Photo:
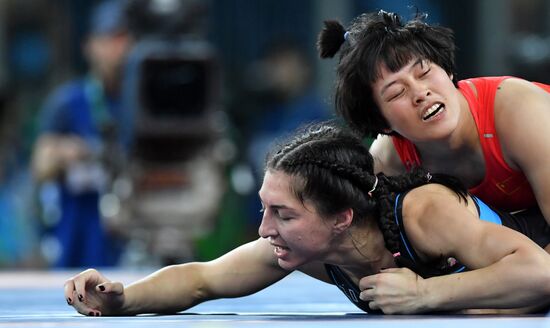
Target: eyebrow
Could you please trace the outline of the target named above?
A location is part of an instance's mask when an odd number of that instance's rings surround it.
[[[275,210],[287,209],[291,209],[290,207],[283,205],[271,205],[269,206],[268,207]]]
[[[380,93],[383,96],[386,91],[386,90],[394,84],[397,82],[394,80],[383,86]],[[418,65],[421,64],[419,65],[423,66],[424,59],[419,58],[416,61],[411,67],[409,70],[409,71],[413,69]]]
[[[277,209],[275,210],[284,209],[291,209],[291,208],[285,205],[270,205],[266,207],[268,207],[272,209]],[[263,201],[260,195],[260,192],[258,192],[258,197],[259,197],[262,204],[262,208],[265,208]]]

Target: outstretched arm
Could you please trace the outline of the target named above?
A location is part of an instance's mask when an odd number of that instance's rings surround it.
[[[510,308],[546,304],[550,295],[550,255],[522,234],[502,226],[482,221],[472,211],[467,209],[463,201],[459,203],[456,196],[442,186],[427,185],[410,192],[405,199],[403,210],[405,229],[411,243],[419,255],[424,260],[454,257],[468,267],[471,271],[424,279],[407,269],[388,269],[379,274],[363,278],[360,283],[361,299],[373,301],[371,306],[382,309],[386,313],[416,313],[434,311],[473,309]]]
[[[245,296],[260,290],[285,277],[289,272],[282,269],[277,265],[271,245],[264,239],[259,239],[240,247],[211,262],[200,263],[196,262],[166,267],[126,287],[119,283],[111,282],[95,270],[88,270],[68,280],[65,285],[65,296],[68,302],[79,312],[86,315],[133,315],[141,313],[173,313],[187,309],[202,302],[212,299]]]

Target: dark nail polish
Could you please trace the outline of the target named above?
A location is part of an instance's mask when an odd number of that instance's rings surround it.
[[[99,291],[104,291],[105,289],[106,288],[102,285],[101,284],[98,288],[101,290]]]
[[[68,305],[71,305],[72,303],[72,299],[71,298],[67,298],[66,300]]]
[[[95,315],[94,312],[90,311],[89,314],[89,316],[94,316]]]
[[[83,297],[80,293],[78,296],[79,301],[82,302],[83,302]]]

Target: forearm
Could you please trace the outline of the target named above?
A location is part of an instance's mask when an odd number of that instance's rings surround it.
[[[487,267],[467,272],[435,277],[423,281],[420,288],[420,292],[423,296],[423,307],[426,311],[443,310],[477,309],[498,308],[512,308],[538,305],[548,301],[550,280],[549,273],[549,264],[546,256],[542,254],[530,254],[525,252],[518,251]]]
[[[149,276],[130,285],[125,288],[125,300],[120,314],[127,315],[131,315],[143,313],[173,313],[185,310],[208,299],[199,272],[197,263],[186,263],[188,264],[177,265],[166,267],[154,273]]]

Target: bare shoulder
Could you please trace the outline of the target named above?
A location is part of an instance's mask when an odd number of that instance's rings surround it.
[[[442,185],[436,184],[429,184],[413,189],[408,193],[403,201],[402,213],[405,231],[414,248],[421,257],[436,257],[442,254],[447,254],[449,250],[448,248],[459,235],[458,231],[463,230],[463,226],[466,226],[468,218],[476,218],[474,211],[468,206],[474,206],[470,201],[467,203],[463,200],[453,191]]]
[[[517,78],[510,78],[503,81],[498,87],[495,97],[495,109],[497,114],[502,111],[507,112],[503,114],[512,114],[515,112],[522,112],[525,110],[531,110],[532,107],[538,103],[545,103],[550,101],[550,96],[547,92],[531,82]]]
[[[464,201],[457,193],[443,185],[437,184],[428,184],[412,189],[403,201],[403,219],[407,228],[415,226],[428,233],[433,233],[441,229],[448,230],[449,226],[455,223],[463,224],[466,216],[477,217],[477,209],[472,199],[468,196],[468,202]]]
[[[550,137],[550,100],[550,94],[535,84],[521,79],[511,78],[502,82],[495,97],[495,127],[500,140],[503,153],[507,162],[512,168],[525,170],[532,163],[536,163],[550,154],[550,148],[546,140]]]
[[[407,218],[407,225],[412,224],[418,224],[424,221],[432,221],[433,214],[440,211],[444,211],[449,208],[449,206],[459,202],[458,195],[445,186],[438,184],[428,184],[415,188],[408,192],[403,202],[403,216]]]
[[[371,145],[369,151],[373,155],[374,161],[374,169],[375,173],[383,172],[387,175],[394,175],[404,173],[405,169],[394,147],[393,142],[390,136],[384,135],[378,135]]]

